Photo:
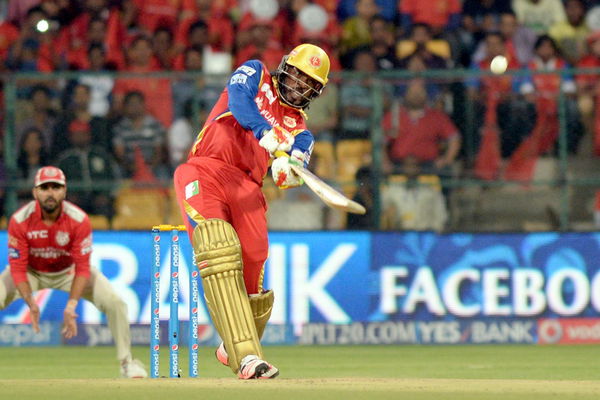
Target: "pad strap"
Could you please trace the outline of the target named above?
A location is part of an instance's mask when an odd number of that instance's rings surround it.
[[[249,296],[250,306],[252,310],[254,320],[258,334],[259,340],[262,338],[267,323],[270,318],[272,312],[274,301],[274,294],[271,289],[260,294],[253,294]]]

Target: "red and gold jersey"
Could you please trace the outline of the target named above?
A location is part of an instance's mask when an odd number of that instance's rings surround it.
[[[260,185],[269,165],[269,153],[257,144],[264,132],[273,128],[286,130],[296,137],[292,150],[299,150],[303,152],[307,164],[315,142],[313,136],[306,128],[303,112],[281,102],[278,96],[275,81],[262,62],[252,59],[241,65],[232,75],[226,87],[208,117],[191,150],[188,158],[205,157],[217,159],[234,166],[241,170]]]

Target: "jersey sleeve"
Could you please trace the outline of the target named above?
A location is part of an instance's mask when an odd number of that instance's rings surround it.
[[[263,67],[262,63],[256,60],[250,60],[243,64],[234,71],[227,85],[227,89],[229,94],[228,107],[237,121],[243,128],[252,130],[257,139],[261,138],[265,130],[273,129],[272,127],[260,113],[258,107],[254,101],[259,89],[263,74]]]
[[[304,167],[307,168],[309,163],[310,159],[314,146],[314,138],[311,132],[307,130],[303,130],[303,131],[296,135],[291,151],[298,150],[302,152],[305,155],[304,160]]]
[[[28,259],[29,255],[29,245],[23,228],[11,217],[8,228],[8,255],[11,275],[15,285],[19,283],[27,281],[27,267],[29,263]]]
[[[92,248],[92,239],[91,224],[87,215],[82,222],[75,227],[73,244],[71,248],[71,254],[75,267],[75,275],[89,278],[90,274],[90,260]]]

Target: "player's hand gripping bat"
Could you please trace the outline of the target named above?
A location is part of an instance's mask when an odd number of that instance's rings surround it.
[[[330,207],[352,213],[357,214],[365,214],[366,210],[364,206],[348,198],[330,186],[314,174],[298,163],[290,160],[290,166],[295,173],[302,178],[307,185],[324,203]],[[287,153],[278,150],[275,154],[276,158],[281,156],[290,157]]]

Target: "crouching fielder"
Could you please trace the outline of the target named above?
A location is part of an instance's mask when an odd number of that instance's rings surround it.
[[[178,200],[194,250],[195,262],[200,270],[207,306],[215,327],[223,341],[216,351],[217,360],[227,366],[242,379],[275,378],[279,372],[276,367],[264,360],[260,339],[273,309],[274,293],[262,287],[263,267],[268,255],[268,244],[266,216],[266,202],[261,190],[263,178],[276,151],[288,152],[295,159],[307,165],[314,143],[313,135],[306,129],[303,111],[321,92],[326,83],[329,70],[329,58],[323,50],[311,44],[302,44],[284,56],[274,76],[270,74],[263,63],[257,60],[247,61],[234,71],[227,86],[208,117],[191,150],[187,161],[175,170],[174,183]],[[271,168],[275,182],[281,188],[298,186],[303,182],[291,170],[288,157],[279,157],[273,161]]]
[[[0,309],[4,309],[20,296],[29,306],[32,326],[35,332],[39,332],[40,310],[33,297],[33,292],[46,288],[62,290],[70,294],[63,313],[64,320],[62,332],[65,338],[70,339],[77,334],[76,314],[75,309],[81,297],[90,301],[101,311],[107,315],[108,324],[116,344],[117,357],[120,361],[120,371],[122,376],[128,378],[140,378],[147,377],[147,372],[139,361],[132,358],[130,347],[130,331],[127,316],[127,305],[114,290],[105,276],[100,273],[96,268],[90,267],[90,257],[92,249],[92,237],[90,221],[86,213],[75,205],[65,200],[66,194],[66,179],[64,173],[59,168],[49,166],[38,169],[32,192],[34,199],[15,212],[10,219],[8,230],[8,245],[9,267],[0,274]]]

